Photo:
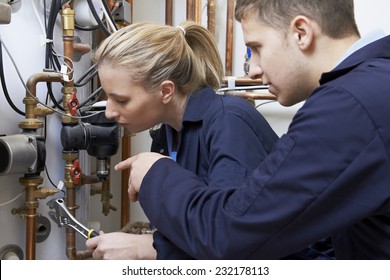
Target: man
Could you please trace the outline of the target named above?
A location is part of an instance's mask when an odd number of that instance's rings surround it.
[[[272,0],[238,0],[236,6],[236,19],[241,22],[246,44],[252,51],[249,75],[253,78],[262,78],[281,104],[288,106],[307,100],[294,118],[287,133],[281,137],[273,151],[251,175],[244,185],[224,190],[207,189],[194,175],[178,167],[172,160],[150,153],[141,154],[118,164],[116,170],[130,168],[129,195],[132,200],[140,199],[141,204],[150,221],[165,235],[184,251],[198,258],[239,259],[273,259],[282,258],[324,237],[331,236],[337,259],[390,259],[390,253],[390,71],[390,36],[385,36],[380,32],[372,33],[361,39],[355,23],[353,0]]]

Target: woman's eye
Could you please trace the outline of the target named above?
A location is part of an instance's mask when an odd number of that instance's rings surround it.
[[[124,104],[128,101],[126,100],[116,100],[116,103],[123,105]]]

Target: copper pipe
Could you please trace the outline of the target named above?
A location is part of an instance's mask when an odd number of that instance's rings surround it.
[[[186,5],[186,16],[187,20],[192,21],[194,21],[195,20],[194,15],[194,0],[187,0]]]
[[[228,91],[224,93],[226,94],[224,95],[229,95],[241,97],[246,99],[263,100],[277,100],[276,96],[268,92],[263,93],[259,92],[243,91]]]
[[[187,20],[192,21],[199,23],[201,22],[201,0],[187,0],[187,4],[186,8],[187,14]]]
[[[216,18],[215,10],[216,12],[215,0],[208,0],[207,5],[207,27],[211,34],[212,33],[215,37],[215,16]]]
[[[194,4],[194,8],[195,16],[194,14],[195,22],[200,23],[201,23],[201,19],[202,5],[202,1],[200,0],[195,0]]]
[[[261,79],[253,79],[246,77],[239,77],[235,78],[235,84],[238,86],[250,86],[263,85],[263,83]],[[228,80],[227,77],[224,77],[222,81],[222,85],[226,85],[228,84]]]
[[[81,55],[83,55],[89,53],[91,50],[91,46],[87,44],[80,43],[76,43],[75,41],[74,46],[74,51],[80,54]]]
[[[39,206],[38,199],[43,199],[55,194],[59,191],[55,189],[41,188],[37,188],[43,182],[43,178],[40,176],[25,176],[20,178],[19,177],[19,182],[25,187],[26,199],[25,197],[24,208],[20,210],[16,210],[13,212],[18,212],[21,216],[25,217],[26,221],[26,258],[28,260],[34,260],[36,253],[36,219],[38,215],[37,210]]]
[[[165,24],[168,25],[173,25],[173,0],[166,0],[165,5]]]
[[[61,11],[61,15],[63,32],[63,46],[66,65],[73,67],[74,53],[75,50],[74,45],[74,17],[75,13],[71,6],[65,5]],[[74,161],[79,158],[79,152],[63,152],[63,159],[65,160],[64,175],[64,184],[66,188],[66,204],[69,211],[73,216],[76,216],[75,212],[78,207],[76,204],[76,189],[77,185],[73,180],[71,173]],[[74,87],[73,72],[68,70],[69,80],[65,82],[62,90],[63,96],[63,100],[66,116],[62,116],[62,125],[73,124],[77,123],[77,119],[71,117],[70,107],[68,109],[68,103],[72,96],[76,91]],[[91,258],[91,252],[76,251],[75,230],[68,227],[66,230],[66,254],[69,259],[80,259]]]
[[[113,197],[111,193],[110,192],[110,182],[108,177],[106,180],[102,181],[102,193],[101,197],[102,207],[102,212],[104,215],[108,215],[110,211],[111,210],[115,211],[118,209],[110,203],[111,198]]]
[[[39,205],[38,201],[35,199],[33,194],[39,185],[44,181],[42,177],[31,178],[23,177],[19,179],[21,184],[25,186],[26,196],[25,204],[26,216],[26,260],[34,260],[36,252],[36,225],[37,209]]]
[[[124,227],[130,220],[130,203],[128,193],[128,182],[130,173],[129,169],[125,169],[127,170],[122,171],[121,182],[121,227]],[[125,132],[121,140],[121,145],[122,149],[121,154],[122,160],[124,160],[130,157],[131,157],[131,137],[130,132],[125,129]]]
[[[226,50],[225,71],[225,75],[227,76],[231,76],[232,74],[232,70],[233,50],[233,38],[234,18],[234,0],[228,0],[227,13],[227,17],[226,38]]]
[[[62,82],[62,77],[60,74],[52,72],[44,72],[42,73],[37,73],[30,76],[26,84],[26,96],[23,101],[25,105],[25,119],[19,122],[19,127],[23,129],[37,129],[43,127],[43,123],[37,117],[37,113],[40,114],[37,110],[37,106],[38,102],[36,99],[36,87],[39,82]]]
[[[111,205],[110,201],[113,196],[112,195],[110,191],[110,179],[109,177],[107,178],[101,182],[101,186],[102,190],[101,194],[102,212],[105,216],[109,214],[110,210],[116,211],[117,209],[115,206]],[[110,159],[111,158],[107,159],[108,163],[109,168],[111,164],[111,163]]]
[[[26,223],[26,260],[35,260],[36,258],[36,244],[34,241],[36,238],[36,219],[37,213],[36,208],[29,208],[28,210],[27,208]]]
[[[79,207],[76,204],[76,186],[71,175],[71,170],[73,166],[73,161],[78,158],[78,153],[63,153],[63,158],[66,160],[65,164],[64,177],[64,184],[66,188],[66,205],[70,213],[74,216],[76,216],[76,209]],[[93,257],[92,256],[92,252],[84,251],[76,251],[76,234],[74,229],[67,227],[66,230],[66,254],[69,260],[79,260]]]
[[[38,198],[45,197],[45,195],[39,194],[38,186],[43,182],[43,178],[39,176],[35,177],[23,177],[19,179],[20,183],[24,185],[26,194],[25,205],[25,214],[21,214],[26,216],[26,259],[30,260],[35,259],[36,235],[36,225],[37,209],[39,205]],[[35,130],[43,127],[43,123],[37,118],[37,112],[36,87],[39,82],[62,82],[62,76],[57,73],[49,72],[45,72],[43,73],[36,73],[29,78],[26,84],[26,96],[23,101],[25,104],[25,119],[19,122],[19,127],[23,129]],[[54,194],[56,192],[49,192],[48,195]]]
[[[62,75],[58,73],[52,72],[43,72],[41,73],[37,73],[30,76],[26,84],[27,89],[26,96],[27,97],[31,96],[30,95],[30,94],[36,97],[36,87],[39,82],[61,82],[62,80]]]
[[[92,184],[100,183],[100,181],[98,177],[93,175],[87,175],[83,174],[81,177],[81,185]]]

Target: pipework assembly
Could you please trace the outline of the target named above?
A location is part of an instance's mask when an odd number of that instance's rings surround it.
[[[117,123],[106,118],[103,112],[96,114],[97,112],[93,110],[89,110],[82,113],[85,118],[83,118],[80,124],[72,126],[63,126],[61,133],[61,141],[64,151],[70,151],[86,150],[89,155],[97,158],[96,176],[101,180],[106,180],[109,174],[109,158],[117,153],[119,146],[119,127]]]
[[[51,189],[39,186],[43,183],[43,179],[40,175],[44,168],[46,157],[45,141],[44,137],[38,134],[37,130],[43,127],[43,122],[37,118],[42,117],[52,113],[51,109],[42,108],[37,106],[38,102],[36,98],[36,85],[40,82],[62,82],[61,74],[49,72],[32,75],[28,80],[26,86],[26,95],[22,102],[25,104],[25,119],[19,122],[19,126],[22,130],[21,134],[0,137],[0,157],[3,159],[0,165],[0,175],[15,174],[25,174],[19,179],[19,183],[24,186],[26,195],[23,208],[13,209],[12,213],[17,214],[26,219],[26,259],[35,259],[36,236],[37,226],[36,228],[38,214],[37,209],[39,205],[38,199],[44,199],[57,193],[58,189]]]

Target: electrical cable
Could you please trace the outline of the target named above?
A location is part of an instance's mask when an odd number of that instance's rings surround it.
[[[42,30],[43,34],[47,35],[46,34],[46,30],[45,27],[42,22],[39,16],[37,8],[34,0],[32,2],[33,9],[37,19]]]
[[[57,101],[52,90],[52,83],[50,82],[46,82],[47,87],[49,96],[50,96],[50,98],[53,103],[53,108],[57,108],[62,111],[66,111],[65,110],[63,107],[60,103],[62,99],[61,97],[60,101]]]
[[[99,26],[107,37],[111,35],[111,33],[106,27],[102,21],[97,13],[97,12],[92,2],[92,0],[87,0],[89,6],[93,16],[98,24]]]
[[[276,100],[271,100],[269,101],[268,101],[261,103],[255,106],[257,107],[255,107],[256,109],[259,108],[261,106],[265,105],[266,104],[277,102]]]
[[[94,65],[89,69],[88,69],[86,73],[81,77],[80,77],[78,81],[75,82],[75,87],[80,87],[85,85],[89,82],[96,76],[98,72],[96,68],[96,65]],[[86,80],[83,82],[82,82],[85,78]]]
[[[13,202],[23,195],[25,191],[24,188],[15,196],[15,197],[6,202],[2,203],[0,203],[0,207],[6,206],[7,205]]]
[[[111,26],[113,32],[117,31],[118,29],[115,23],[115,21],[112,15],[112,11],[109,8],[107,2],[103,0],[101,0],[101,2],[103,5],[104,9],[103,11],[106,18],[108,22],[109,26]]]
[[[100,26],[99,25],[89,26],[82,26],[76,23],[75,22],[75,27],[77,30],[86,31],[93,31],[100,28]],[[120,3],[116,2],[114,8],[113,8],[110,13],[112,15],[110,16],[112,21],[115,22],[115,21],[112,16],[114,15],[120,6]],[[101,22],[105,23],[106,21],[105,19]],[[105,1],[102,3],[107,5]],[[109,8],[107,8],[108,10],[109,12]]]
[[[81,119],[88,118],[92,116],[100,114],[104,112],[104,110],[98,111],[97,112],[87,116],[72,116],[60,111],[54,109],[48,106],[44,103],[42,102],[30,92],[25,83],[17,66],[11,54],[6,46],[0,36],[0,41],[2,41],[2,44],[4,49],[7,53],[16,71],[21,82],[26,90],[27,93],[37,102],[43,106],[51,110],[60,115],[61,115],[76,119]]]
[[[43,3],[43,7],[44,13],[43,11],[44,17],[45,31],[47,30],[47,23],[46,8],[47,10],[46,0],[44,0]],[[46,32],[45,33],[46,35]]]
[[[57,66],[56,70],[60,70],[59,64],[60,63],[55,61],[55,57],[52,56],[53,50],[53,40],[54,28],[56,20],[58,14],[61,9],[61,2],[57,0],[53,0],[51,4],[49,16],[47,25],[46,36],[46,53],[45,68],[48,69],[52,69],[52,65],[55,69],[55,66]]]
[[[51,4],[49,13],[49,17],[46,21],[46,0],[45,0],[43,4],[44,8],[44,12],[46,31],[45,30],[46,39],[46,43],[45,68],[47,69],[60,70],[60,64],[57,57],[53,55],[54,50],[53,49],[53,38],[54,28],[56,20],[58,14],[61,9],[61,1],[53,0]],[[56,99],[52,90],[51,83],[47,82],[46,84],[48,93],[55,107],[63,111],[65,111],[64,109]]]
[[[86,31],[93,31],[100,28],[100,26],[99,25],[91,26],[83,26],[79,25],[76,23],[75,22],[75,27],[77,30]]]
[[[99,88],[95,90],[92,94],[87,97],[83,102],[79,104],[79,108],[81,108],[85,106],[89,101],[95,98],[98,99],[103,89],[101,88],[103,87],[99,87]]]
[[[15,112],[23,116],[25,116],[25,113],[22,111],[15,105],[10,97],[6,84],[5,79],[4,69],[3,60],[3,55],[2,50],[3,46],[1,36],[0,38],[0,77],[1,83],[5,97],[8,103]]]

